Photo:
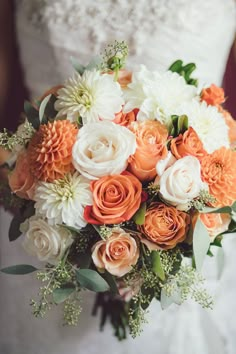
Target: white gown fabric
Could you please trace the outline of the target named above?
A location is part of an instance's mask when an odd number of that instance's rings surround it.
[[[106,0],[49,0],[17,0],[16,20],[21,57],[27,85],[33,97],[38,97],[49,87],[60,83],[72,73],[69,60],[71,55],[86,64],[92,56],[100,52],[104,45],[116,39],[125,39],[130,47],[129,68],[142,62],[151,70],[165,70],[175,59],[182,59],[186,62],[195,62],[198,68],[195,75],[200,78],[201,85],[212,83],[221,84],[226,62],[234,36],[236,23],[235,19],[236,11],[234,0]],[[0,308],[1,319],[0,330],[0,354],[96,354],[100,353],[127,354],[137,354],[145,352],[152,354],[235,354],[236,342],[236,281],[235,262],[236,239],[235,235],[226,235],[224,242],[226,260],[225,268],[221,279],[217,281],[213,271],[216,267],[215,258],[209,259],[205,262],[204,271],[208,279],[208,285],[215,298],[215,306],[213,311],[202,310],[198,305],[188,302],[180,307],[174,305],[163,312],[157,302],[153,302],[148,316],[149,322],[144,328],[142,335],[135,340],[130,338],[120,344],[112,334],[112,330],[108,324],[103,334],[98,331],[98,319],[90,316],[94,295],[90,294],[84,298],[83,309],[78,328],[63,327],[59,309],[52,311],[45,320],[35,319],[31,314],[29,303],[30,298],[34,297],[40,284],[30,275],[20,277],[1,275]],[[1,267],[19,263],[35,264],[35,259],[30,258],[21,247],[21,238],[12,244],[8,243],[7,232],[11,217],[0,209],[0,257]]]

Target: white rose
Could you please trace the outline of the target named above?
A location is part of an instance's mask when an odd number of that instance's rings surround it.
[[[160,193],[164,200],[182,210],[189,210],[189,202],[198,196],[201,189],[206,189],[206,185],[202,182],[201,177],[201,168],[200,163],[198,159],[192,156],[187,156],[178,160],[170,167],[165,170],[160,179]]]
[[[67,248],[72,244],[73,240],[70,232],[63,227],[55,226],[50,226],[44,219],[32,220],[30,218],[28,231],[26,232],[25,237],[23,242],[23,246],[28,253],[34,256],[37,256],[40,261],[45,261],[49,262],[54,263],[60,260],[64,253]]]
[[[112,175],[119,174],[125,170],[127,166],[129,157],[134,154],[136,147],[136,138],[134,134],[125,127],[106,121],[103,121],[95,123],[87,124],[80,129],[72,151],[73,160],[73,164],[78,171],[84,176],[90,179],[94,180],[106,175]]]

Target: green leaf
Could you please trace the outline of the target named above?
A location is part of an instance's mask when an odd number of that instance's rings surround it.
[[[26,114],[28,120],[32,125],[35,129],[38,129],[40,125],[39,114],[38,110],[34,108],[30,102],[29,101],[25,101],[24,104],[24,110]]]
[[[23,264],[19,264],[21,265],[16,265],[7,267],[0,270],[2,272],[8,274],[20,275],[27,274],[37,271],[38,269],[31,265]]]
[[[77,59],[72,56],[71,55],[70,60],[72,65],[75,70],[81,75],[83,74],[86,68],[84,67],[86,66],[84,66],[77,61]]]
[[[47,119],[46,120],[44,116],[45,110],[45,109],[52,95],[50,94],[44,98],[40,105],[39,112],[39,118],[41,123],[45,123],[44,122],[46,123]]]
[[[104,292],[109,290],[109,286],[107,282],[95,271],[90,269],[77,269],[76,272],[77,279],[81,286],[89,290],[96,292]]]
[[[182,60],[178,60],[176,61],[170,66],[168,70],[170,71],[179,73],[182,69],[183,62]]]
[[[160,256],[159,251],[152,251],[151,255],[152,263],[152,269],[154,273],[158,275],[158,276],[163,282],[165,279],[165,275],[161,262],[161,260]]]
[[[147,207],[146,202],[143,202],[140,207],[138,211],[134,214],[133,218],[132,218],[137,225],[143,225],[145,221],[145,216]]]
[[[85,70],[90,70],[90,71],[97,68],[101,63],[101,61],[102,61],[100,56],[95,56],[95,58],[94,56],[86,67]]]
[[[209,248],[210,244],[210,237],[208,232],[205,226],[201,221],[199,217],[198,219],[195,226],[193,236],[193,251],[195,260],[196,268],[199,272],[201,270],[204,260]]]
[[[185,80],[188,82],[193,71],[196,70],[196,65],[194,63],[190,63],[184,66],[183,66],[182,70],[183,69],[185,73]]]
[[[188,117],[185,115],[180,115],[178,119],[177,134],[183,134],[188,128]]]
[[[227,207],[215,208],[205,207],[204,209],[199,211],[201,213],[226,213],[230,214],[232,212],[232,208],[229,206],[225,206]]]
[[[70,284],[70,285],[55,289],[53,292],[53,299],[54,303],[59,304],[63,302],[75,291],[75,287]]]
[[[52,94],[45,108],[45,112],[44,112],[47,118],[48,116],[48,119],[53,119],[55,118],[56,120],[56,116],[58,112],[55,108],[55,103],[57,99],[57,97],[56,96]]]
[[[171,295],[172,296],[167,296],[165,289],[162,288],[161,293],[160,304],[161,302],[161,307],[163,310],[167,308],[172,304],[174,303],[180,305],[182,302],[181,296],[181,292],[180,289],[176,289]]]

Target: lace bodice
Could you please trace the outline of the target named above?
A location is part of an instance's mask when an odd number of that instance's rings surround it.
[[[235,0],[229,0],[148,0],[100,0],[96,1],[92,0],[83,1],[79,0],[18,0],[16,15],[19,41],[22,60],[25,71],[27,83],[32,93],[38,95],[49,86],[57,84],[72,72],[69,61],[69,55],[77,56],[82,63],[86,63],[94,55],[99,54],[104,45],[116,39],[124,39],[128,42],[130,51],[129,60],[129,65],[144,63],[151,69],[166,69],[172,61],[181,58],[187,62],[192,61],[197,62],[198,70],[196,75],[200,77],[202,84],[212,82],[221,83],[226,61],[235,31]]]

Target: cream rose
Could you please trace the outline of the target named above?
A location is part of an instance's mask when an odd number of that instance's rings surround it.
[[[40,261],[44,261],[54,263],[60,260],[64,253],[67,248],[72,244],[73,240],[70,232],[62,227],[50,225],[42,219],[33,220],[29,220],[29,225],[28,230],[25,235],[25,238],[23,242],[23,246],[28,253],[34,256],[37,256]]]
[[[171,204],[175,206],[180,210],[188,210],[189,206],[189,202],[195,198],[199,195],[200,190],[206,189],[206,185],[202,182],[201,177],[201,168],[200,163],[196,157],[191,156],[187,156],[178,160],[171,166],[165,170],[160,179],[160,193],[164,200]]]
[[[125,127],[116,124],[112,122],[104,121],[88,124],[82,127],[79,132],[72,151],[73,159],[73,163],[76,169],[84,176],[90,179],[95,180],[103,176],[119,174],[125,170],[128,164],[128,160],[131,155],[133,155],[136,149],[136,139],[134,134]]]
[[[125,232],[119,228],[114,228],[112,234],[106,241],[102,240],[97,242],[94,246],[92,251],[92,258],[94,263],[96,267],[102,269],[106,269],[109,273],[119,277],[121,277],[129,272],[132,268],[132,266],[136,264],[139,256],[139,250],[136,242],[134,238],[130,234]]]

